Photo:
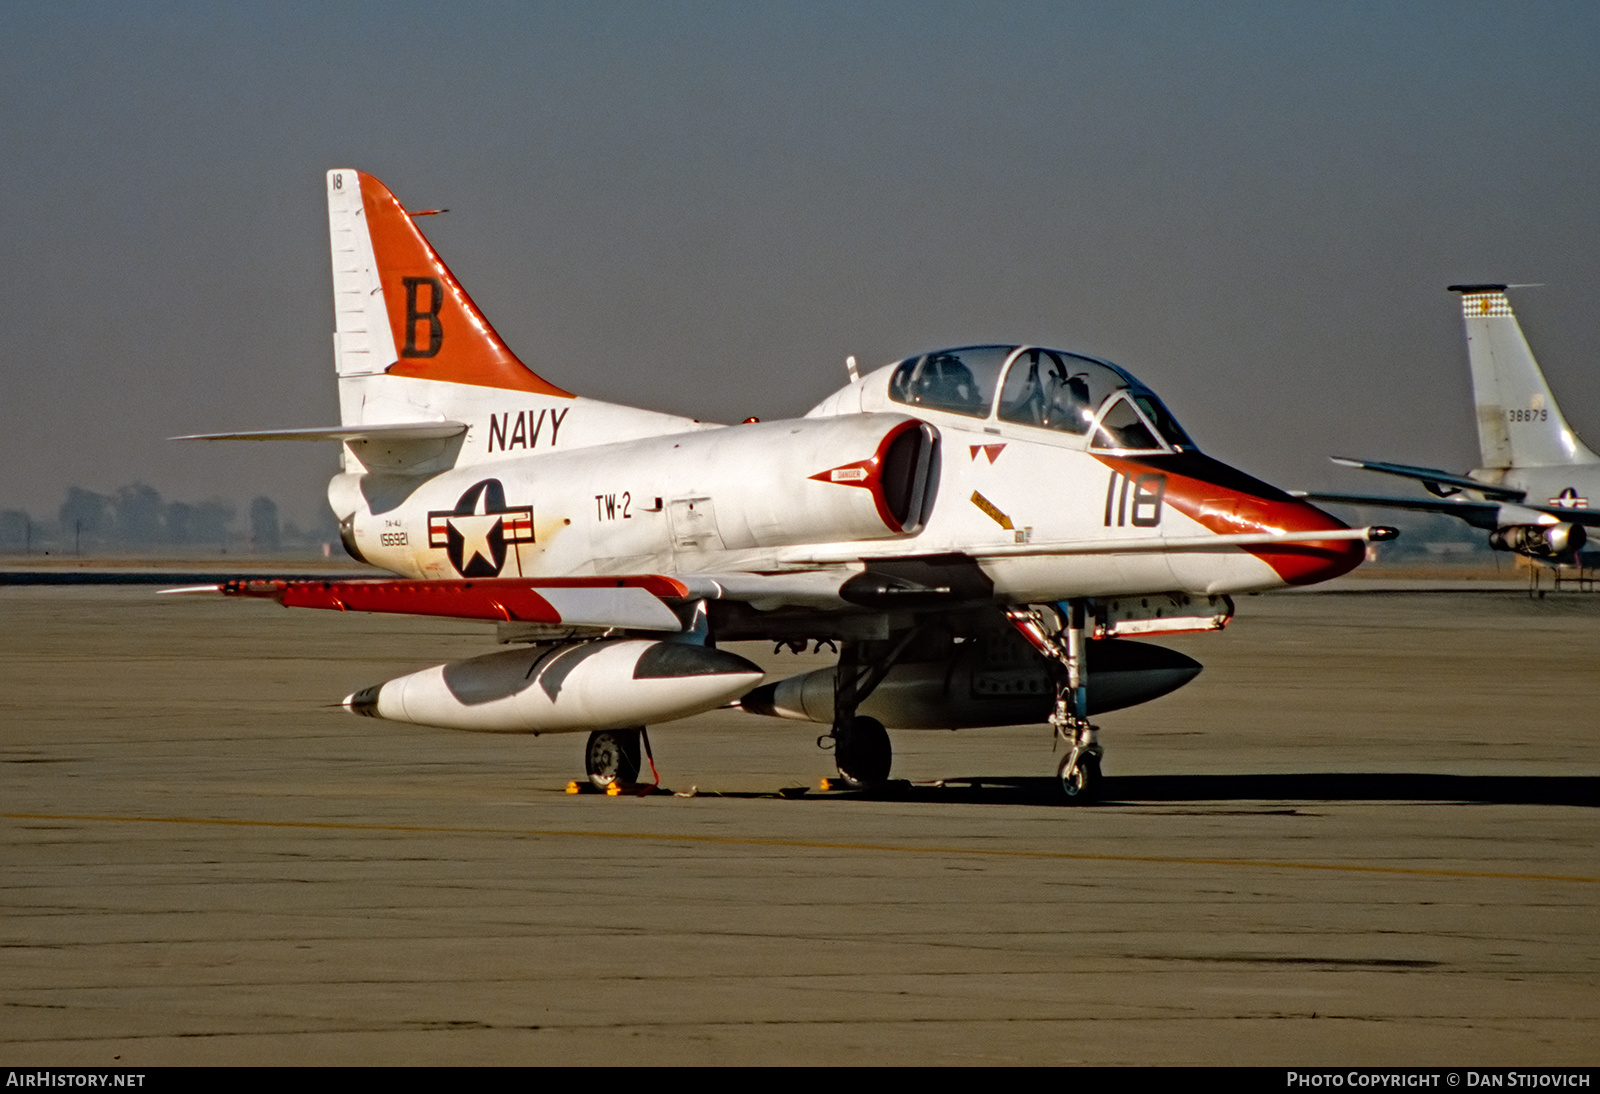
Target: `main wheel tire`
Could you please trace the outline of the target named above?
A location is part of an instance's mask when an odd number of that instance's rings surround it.
[[[856,715],[842,730],[835,733],[835,758],[838,771],[847,784],[856,789],[869,789],[881,786],[888,781],[892,760],[892,747],[884,726],[874,718]]]
[[[1058,766],[1057,776],[1061,795],[1070,804],[1080,804],[1092,800],[1099,794],[1102,777],[1098,757],[1081,753],[1075,766],[1069,773],[1068,768],[1070,753]]]
[[[586,770],[590,783],[601,790],[615,784],[628,785],[637,782],[641,762],[640,732],[634,729],[599,731],[590,734],[585,751]]]

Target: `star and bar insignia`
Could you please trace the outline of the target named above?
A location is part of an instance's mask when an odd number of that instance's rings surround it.
[[[535,543],[532,506],[512,507],[506,505],[503,486],[498,479],[488,479],[474,485],[464,492],[453,511],[429,511],[429,547],[444,549],[453,567],[462,577],[496,577],[504,570],[508,546]]]

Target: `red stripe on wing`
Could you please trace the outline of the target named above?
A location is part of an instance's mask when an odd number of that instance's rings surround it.
[[[561,615],[537,590],[549,589],[637,587],[663,599],[683,599],[689,591],[680,581],[661,575],[633,575],[621,577],[522,579],[425,580],[371,579],[344,581],[289,580],[224,582],[220,589],[226,595],[275,599],[285,606],[524,622],[561,623]]]

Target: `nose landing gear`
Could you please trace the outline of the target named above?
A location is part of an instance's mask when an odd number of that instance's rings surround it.
[[[1087,601],[1079,599],[1068,601],[1066,619],[1052,606],[1032,605],[1007,609],[1007,616],[1025,639],[1055,665],[1055,705],[1049,720],[1054,739],[1065,743],[1069,750],[1056,770],[1061,792],[1066,801],[1075,805],[1095,799],[1100,790],[1103,749],[1098,740],[1098,729],[1087,718],[1087,664],[1086,647]]]

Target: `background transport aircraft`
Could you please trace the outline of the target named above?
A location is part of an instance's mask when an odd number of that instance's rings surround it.
[[[858,377],[799,419],[723,426],[583,398],[530,371],[504,344],[391,193],[370,175],[343,168],[327,173],[341,425],[194,439],[340,440],[344,466],[328,488],[349,554],[403,576],[397,579],[230,581],[220,591],[298,606],[493,619],[508,649],[411,673],[348,696],[344,705],[357,714],[439,727],[526,733],[589,732],[585,770],[598,787],[633,783],[650,746],[643,727],[737,702],[748,713],[823,723],[841,775],[854,786],[883,784],[891,770],[887,730],[1048,723],[1064,752],[1056,772],[1069,799],[1092,795],[1103,752],[1089,715],[1147,701],[1185,684],[1201,667],[1186,656],[1126,636],[1222,628],[1233,614],[1229,594],[1318,582],[1349,571],[1389,528],[1351,529],[1307,503],[1202,454],[1155,395],[1127,372],[1103,360],[1031,345],[979,345],[920,354]],[[762,670],[716,643],[751,639],[839,648],[838,666],[763,685]]]
[[[1574,562],[1587,541],[1586,526],[1600,525],[1600,511],[1589,510],[1589,499],[1600,492],[1600,457],[1583,444],[1565,421],[1520,328],[1502,284],[1451,285],[1448,291],[1461,294],[1476,410],[1481,466],[1464,474],[1407,465],[1334,457],[1336,463],[1416,480],[1434,497],[1430,499],[1357,494],[1311,493],[1300,495],[1314,501],[1388,507],[1447,514],[1489,531],[1490,546],[1552,564]]]

